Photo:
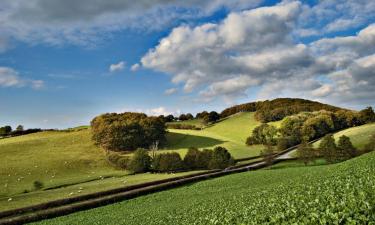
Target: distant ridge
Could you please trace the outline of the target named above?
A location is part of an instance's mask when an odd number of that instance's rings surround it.
[[[348,110],[335,106],[305,99],[295,98],[275,98],[277,99],[263,101],[251,102],[237,105],[224,109],[220,114],[221,117],[224,118],[239,112],[256,112],[255,117],[258,120],[262,122],[268,122],[280,120],[287,116],[299,113],[304,111],[309,112],[323,110],[332,111],[334,112],[340,110]]]

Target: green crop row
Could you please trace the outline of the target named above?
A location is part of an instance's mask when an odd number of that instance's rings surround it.
[[[371,153],[349,161],[335,165],[256,171],[232,175],[146,196],[131,200],[46,221],[42,221],[41,224],[174,224],[200,224],[204,225],[211,224],[375,224],[375,153]]]

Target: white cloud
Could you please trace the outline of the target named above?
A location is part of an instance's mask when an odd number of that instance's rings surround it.
[[[178,20],[194,19],[210,15],[216,10],[223,7],[232,10],[239,10],[259,5],[262,0],[233,0],[229,1],[223,0],[191,0],[187,1],[171,0],[154,0],[156,1],[142,0],[135,1],[127,0],[110,0],[102,1],[82,0],[78,1],[44,0],[29,0],[26,2],[22,0],[2,0],[0,3],[1,14],[0,15],[0,34],[7,34],[10,38],[30,43],[47,43],[53,45],[60,45],[65,43],[69,43],[88,46],[92,46],[102,39],[108,38],[108,32],[114,32],[125,29],[134,29],[153,30],[163,28],[173,24]]]
[[[302,29],[297,22],[304,14],[305,6],[295,0],[270,7],[265,7],[229,14],[221,23],[208,23],[193,27],[181,26],[174,29],[141,59],[142,66],[169,74],[173,83],[183,83],[185,92],[199,91],[200,100],[209,101],[221,96],[225,101],[244,96],[253,87],[260,87],[257,98],[290,96],[320,99],[328,99],[339,102],[346,96],[356,96],[354,85],[349,85],[349,80],[362,87],[371,87],[371,78],[364,78],[360,80],[346,79],[338,79],[332,74],[345,71],[345,77],[358,77],[358,71],[372,77],[371,71],[362,69],[353,70],[353,62],[361,58],[375,53],[375,25],[369,25],[354,36],[326,38],[307,44],[299,43],[295,36]],[[364,88],[361,95],[364,100],[370,98],[370,88]],[[335,95],[336,89],[344,89],[346,85],[348,94]],[[320,14],[330,14],[326,10]],[[314,33],[313,29],[307,31]],[[346,83],[339,88],[342,83]]]
[[[125,62],[123,61],[121,61],[116,64],[111,64],[109,68],[109,71],[112,72],[117,72],[122,71],[125,67]]]
[[[25,79],[20,77],[18,72],[11,68],[7,67],[0,67],[0,87],[20,87],[29,86],[33,88],[34,89],[40,89],[44,87],[44,82],[41,80],[31,80]]]
[[[165,90],[165,92],[166,95],[171,95],[177,93],[178,89],[176,88],[172,88]]]
[[[131,71],[133,71],[133,72],[138,70],[140,67],[140,66],[137,62],[135,65],[134,63],[131,67]]]

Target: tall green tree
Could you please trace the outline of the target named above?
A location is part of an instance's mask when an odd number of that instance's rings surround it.
[[[303,161],[306,166],[309,163],[314,161],[316,157],[315,151],[313,147],[309,144],[305,142],[303,142],[297,149],[298,158]]]
[[[343,135],[339,138],[337,147],[338,151],[338,160],[342,161],[355,157],[357,154],[357,150],[353,145],[349,137]]]
[[[337,147],[333,135],[329,134],[325,136],[324,136],[320,143],[319,148],[320,151],[322,156],[326,159],[328,163],[332,163],[336,161],[337,151]]]

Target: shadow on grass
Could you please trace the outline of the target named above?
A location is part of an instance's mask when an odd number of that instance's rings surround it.
[[[183,134],[171,132],[170,131],[167,135],[167,143],[165,147],[167,149],[174,150],[184,148],[194,147],[201,148],[208,148],[224,143],[225,141],[208,137],[192,135],[188,134]]]

